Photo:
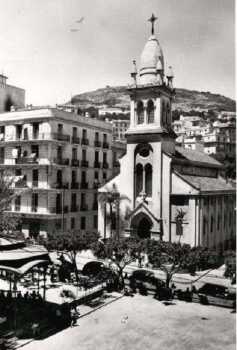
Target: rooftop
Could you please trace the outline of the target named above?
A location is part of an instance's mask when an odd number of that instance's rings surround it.
[[[222,165],[222,164],[213,158],[204,153],[199,151],[186,149],[182,147],[176,146],[175,149],[176,150],[175,157],[180,159],[196,162],[205,163],[217,166],[218,167]]]
[[[216,191],[220,191],[235,190],[234,186],[230,183],[226,182],[226,180],[225,179],[220,177],[216,178],[210,177],[197,176],[189,175],[182,175],[180,176],[190,184],[197,188],[202,192]]]
[[[201,121],[204,119],[198,116],[185,116],[181,115],[180,117],[180,121]]]
[[[96,127],[100,127],[105,129],[112,130],[111,124],[94,118],[86,117],[76,114],[72,112],[68,112],[51,107],[31,107],[33,108],[23,109],[19,110],[0,114],[0,123],[9,124],[16,121],[20,121],[29,120],[32,122],[36,119],[38,121],[42,119],[52,119],[54,118],[77,123],[85,124],[88,126]]]

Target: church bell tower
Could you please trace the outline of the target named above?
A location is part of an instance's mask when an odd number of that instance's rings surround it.
[[[133,180],[131,197],[133,198],[133,213],[131,217],[131,227],[141,231],[146,231],[150,221],[151,230],[155,233],[162,234],[163,203],[164,165],[162,153],[174,154],[175,150],[175,140],[176,136],[172,129],[171,105],[174,94],[173,83],[173,74],[172,67],[169,67],[166,74],[163,52],[155,34],[154,25],[157,19],[153,14],[149,20],[151,23],[151,34],[141,54],[140,66],[137,70],[136,61],[133,61],[132,83],[128,88],[128,92],[130,96],[130,126],[126,133],[127,143],[127,155],[130,163],[129,167],[133,166]],[[142,205],[143,207],[143,217],[138,215]],[[136,217],[138,217],[138,221],[136,223]]]

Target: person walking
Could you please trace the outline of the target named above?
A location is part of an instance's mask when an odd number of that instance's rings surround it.
[[[77,312],[74,307],[72,310],[71,308],[71,325],[69,326],[73,327],[77,325],[77,322],[78,314]]]

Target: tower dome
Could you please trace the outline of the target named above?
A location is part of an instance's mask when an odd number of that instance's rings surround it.
[[[157,79],[157,67],[160,73],[164,70],[164,59],[162,50],[158,40],[154,34],[154,23],[157,18],[153,15],[149,20],[152,24],[152,28],[151,35],[146,43],[141,55],[140,65],[139,80],[140,84],[148,84],[157,83],[159,79]]]

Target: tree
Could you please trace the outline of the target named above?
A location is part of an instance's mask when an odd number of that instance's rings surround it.
[[[14,185],[17,179],[17,178],[9,175],[5,170],[1,170],[0,173],[0,232],[2,235],[5,234],[14,233],[16,230],[20,222],[20,218],[18,218],[10,214],[5,212],[8,209],[11,202],[15,197],[21,194],[26,191],[28,190],[26,189],[16,191],[14,188]]]
[[[92,249],[95,255],[96,256],[101,259],[107,259],[111,268],[114,264],[116,266],[116,270],[121,288],[124,288],[124,279],[123,272],[126,266],[130,264],[138,258],[140,254],[144,251],[144,241],[136,238],[130,237],[128,238],[122,237],[118,240],[116,237],[112,237],[107,240],[103,241],[98,241],[96,244],[92,245]]]
[[[195,247],[191,249],[190,261],[191,259],[193,263],[193,267],[195,264],[195,270],[198,270],[203,271],[201,270],[215,269],[222,265],[224,261],[224,257],[222,255],[221,251],[214,250],[204,247]]]
[[[236,283],[236,252],[233,250],[229,250],[224,253],[225,265],[226,265],[225,276],[231,278],[232,282],[232,283]]]
[[[124,221],[122,215],[121,217],[120,208],[121,202],[126,201],[130,201],[128,197],[125,195],[120,194],[115,183],[112,183],[112,188],[105,186],[105,191],[101,192],[99,196],[99,201],[103,207],[104,213],[104,238],[106,238],[106,224],[108,220],[110,223],[110,237],[112,237],[114,228],[116,230],[116,234],[117,238],[119,238],[122,226],[123,226]],[[107,204],[109,204],[109,212],[107,212]],[[115,216],[113,212],[113,211],[113,207],[115,207]]]
[[[195,273],[196,269],[202,270],[211,269],[219,267],[223,262],[223,260],[216,250],[211,250],[207,248],[199,247],[190,247],[190,245],[186,244],[167,242],[162,241],[148,240],[146,249],[148,257],[149,262],[160,269],[165,273],[166,277],[166,286],[169,287],[171,281],[174,275],[182,270],[185,270],[190,273]]]
[[[100,236],[96,233],[77,231],[69,231],[67,232],[57,232],[49,233],[48,237],[42,239],[41,243],[43,243],[49,251],[55,251],[60,252],[65,256],[66,256],[72,265],[78,282],[78,272],[76,260],[77,254],[84,250],[90,249],[91,245],[97,241]]]
[[[14,178],[10,176],[4,171],[0,171],[0,213],[3,213],[8,207],[11,201],[15,196],[15,193],[13,188],[14,186]]]
[[[174,274],[178,272],[185,267],[187,267],[190,262],[190,258],[191,248],[190,246],[186,244],[166,242],[162,241],[150,240],[147,243],[147,253],[149,262],[164,272],[166,276],[166,286],[169,287],[171,281]]]
[[[226,154],[225,152],[220,152],[216,154],[211,154],[211,156],[224,165],[224,170],[223,170],[225,178],[235,179],[236,177],[236,155],[233,153]]]

